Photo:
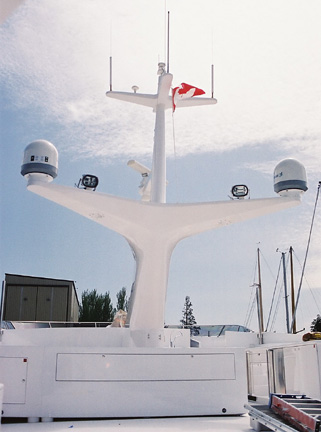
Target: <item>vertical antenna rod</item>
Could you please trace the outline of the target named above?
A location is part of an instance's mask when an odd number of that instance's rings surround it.
[[[288,307],[288,302],[287,283],[286,273],[285,256],[285,252],[282,252],[283,273],[283,274],[284,286],[285,308],[286,318],[286,321],[287,333],[290,333],[289,312]]]
[[[290,254],[290,258],[291,278],[291,301],[292,317],[296,318],[295,317],[295,301],[294,282],[293,262],[293,249],[291,245],[290,247],[289,254]],[[292,333],[295,334],[296,332],[296,321],[295,318],[293,324],[292,329]]]
[[[212,63],[211,68],[211,97],[214,98],[214,66]]]
[[[169,73],[169,33],[170,17],[170,13],[168,10],[167,30],[167,73]]]
[[[258,271],[258,299],[259,319],[259,331],[261,336],[264,331],[264,327],[263,310],[262,291],[261,277],[260,258],[260,250],[258,247],[257,251]]]
[[[112,91],[112,58],[110,55],[110,91]]]

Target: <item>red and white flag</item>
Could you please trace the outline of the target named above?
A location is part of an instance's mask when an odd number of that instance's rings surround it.
[[[175,87],[172,91],[172,93],[173,112],[175,111],[176,105],[177,100],[179,100],[201,95],[206,93],[203,90],[185,83],[181,83],[180,87]]]

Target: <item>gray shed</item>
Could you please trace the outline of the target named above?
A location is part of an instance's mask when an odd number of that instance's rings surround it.
[[[78,322],[79,303],[74,282],[69,280],[53,279],[46,278],[11,274],[5,274],[5,286],[3,310],[4,315],[3,319],[7,321],[59,321]]]

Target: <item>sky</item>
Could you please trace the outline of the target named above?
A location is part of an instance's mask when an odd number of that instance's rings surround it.
[[[1,279],[7,273],[75,280],[79,299],[84,290],[109,291],[115,305],[117,292],[124,286],[129,291],[135,276],[135,263],[126,240],[117,234],[68,210],[27,191],[25,179],[19,174],[24,148],[35,139],[47,139],[57,147],[59,154],[59,173],[54,183],[73,186],[85,172],[99,176],[98,191],[139,200],[140,176],[126,165],[128,160],[133,159],[151,167],[154,115],[151,109],[106,98],[105,93],[109,88],[109,57],[113,59],[112,90],[129,91],[136,84],[142,93],[157,93],[157,62],[166,61],[166,17],[170,10],[169,68],[175,87],[183,81],[203,89],[209,97],[211,93],[211,64],[214,64],[214,94],[218,105],[184,109],[166,112],[167,202],[200,202],[228,200],[233,184],[247,184],[251,198],[273,197],[273,169],[283,158],[295,158],[306,166],[309,188],[298,207],[191,237],[179,243],[173,253],[168,284],[165,324],[179,324],[186,295],[190,296],[196,321],[200,324],[240,324],[258,330],[256,311],[252,307],[254,284],[258,282],[256,260],[258,247],[261,252],[262,285],[265,323],[268,317],[274,290],[278,301],[271,314],[269,330],[285,331],[285,302],[282,281],[277,278],[281,252],[285,252],[288,273],[289,247],[294,249],[295,291],[299,286],[321,173],[321,35],[320,31],[321,7],[319,0],[242,0],[200,0],[134,0],[2,0],[0,16],[1,174]],[[321,311],[321,216],[318,202],[297,314],[297,327],[309,329],[310,323]]]

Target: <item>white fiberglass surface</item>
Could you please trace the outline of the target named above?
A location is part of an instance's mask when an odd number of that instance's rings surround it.
[[[71,420],[62,422],[42,423],[6,424],[2,424],[1,432],[51,432],[76,431],[85,432],[108,431],[115,431],[140,432],[143,430],[157,432],[163,432],[167,430],[171,432],[180,431],[204,431],[237,432],[250,432],[250,418],[246,415],[242,416],[224,417],[199,417],[177,418],[134,419],[82,421],[76,420]]]

